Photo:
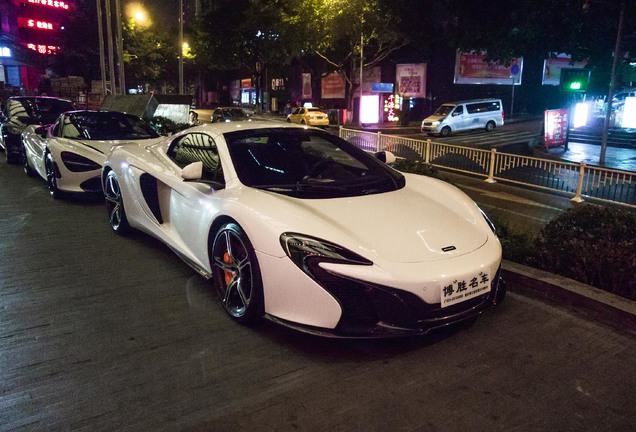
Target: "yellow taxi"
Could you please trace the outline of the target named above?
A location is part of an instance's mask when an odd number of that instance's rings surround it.
[[[292,113],[287,116],[287,122],[294,123],[311,126],[328,126],[329,124],[328,114],[324,112],[320,109],[316,107],[301,107],[299,108],[295,108]]]

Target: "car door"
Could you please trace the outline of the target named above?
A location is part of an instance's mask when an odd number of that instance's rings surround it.
[[[224,185],[224,177],[216,143],[211,136],[203,132],[192,132],[179,136],[170,146],[167,153],[168,158],[181,169],[193,162],[203,162],[203,177],[199,180],[187,181],[175,176],[167,179],[167,188],[159,186],[158,191],[162,205],[162,225],[166,235],[170,238],[169,242],[182,254],[203,268],[207,268],[209,264],[200,258],[207,256],[207,237],[210,223],[218,212],[221,197],[225,194]]]
[[[451,114],[451,126],[454,131],[460,131],[466,129],[468,126],[468,121],[467,116],[464,109],[464,106],[460,104],[461,105],[457,105]]]

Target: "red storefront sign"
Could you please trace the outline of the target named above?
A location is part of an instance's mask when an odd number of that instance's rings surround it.
[[[546,110],[544,117],[544,144],[546,148],[562,146],[567,146],[567,136],[569,120],[568,109],[558,109],[556,110]]]

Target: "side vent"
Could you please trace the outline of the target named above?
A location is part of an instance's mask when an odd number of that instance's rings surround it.
[[[156,178],[146,173],[143,173],[140,178],[140,187],[145,201],[154,216],[160,224],[163,224],[163,219],[161,214],[158,195],[157,182]]]

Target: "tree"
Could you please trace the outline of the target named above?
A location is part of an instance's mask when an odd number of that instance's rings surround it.
[[[175,72],[177,68],[177,47],[168,41],[164,33],[155,32],[154,26],[145,27],[136,24],[135,19],[131,18],[125,22],[123,30],[125,72],[128,86],[138,85],[143,86],[148,83],[153,87],[158,86],[163,81],[174,81]]]
[[[400,29],[400,19],[388,2],[377,0],[305,0],[298,5],[302,10],[298,10],[298,16],[306,15],[305,32],[300,33],[305,37],[305,52],[312,52],[325,61],[329,68],[344,75],[348,88],[348,108],[353,109],[353,88],[360,70],[360,64],[364,68],[370,68],[382,62],[411,41]]]
[[[60,36],[60,44],[62,48],[52,60],[52,65],[57,74],[61,76],[82,76],[87,82],[100,79],[100,69],[98,45],[98,38],[96,12],[93,1],[89,7],[77,9],[75,13],[68,15],[63,24],[64,29]]]

